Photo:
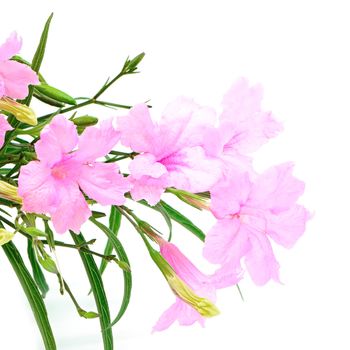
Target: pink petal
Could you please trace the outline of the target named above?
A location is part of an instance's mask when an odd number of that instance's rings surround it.
[[[51,166],[61,160],[64,155],[69,153],[74,149],[78,142],[78,135],[74,123],[68,120],[62,115],[57,115],[52,119],[51,123],[44,128],[40,136],[40,140],[35,144],[35,149],[39,159],[47,164]]]
[[[211,280],[215,288],[218,289],[226,288],[237,284],[241,279],[243,275],[243,271],[241,266],[239,262],[238,263],[234,257],[231,261],[226,262],[218,269],[215,272],[211,277]]]
[[[129,164],[129,169],[131,174],[135,179],[139,179],[143,176],[149,176],[154,178],[158,178],[163,175],[167,173],[166,167],[162,164],[156,161],[154,155],[147,153],[136,156]]]
[[[161,124],[161,136],[166,134],[172,151],[176,151],[184,147],[188,147],[202,145],[205,131],[215,125],[216,119],[216,114],[214,109],[207,107],[202,107],[197,104],[191,99],[184,97],[180,97],[168,104],[168,105],[162,115]]]
[[[118,128],[121,133],[121,142],[126,146],[130,147],[133,151],[138,152],[145,152],[154,153],[155,149],[154,145],[157,140],[156,126],[152,121],[147,105],[143,104],[140,104],[135,106],[130,110],[128,116],[118,117]]]
[[[58,187],[58,196],[59,200],[58,205],[51,213],[52,222],[57,233],[63,233],[69,230],[79,233],[82,224],[91,216],[91,212],[77,184],[73,182],[68,181],[60,183]]]
[[[198,291],[199,290],[208,289],[208,293],[201,293],[204,295],[211,294],[213,288],[210,285],[210,277],[202,273],[174,244],[164,241],[160,246],[160,253],[167,261],[172,267],[178,276],[189,286],[194,290]]]
[[[260,106],[262,98],[262,89],[260,86],[250,87],[246,79],[241,79],[234,84],[224,97],[223,102],[223,111],[221,117],[223,128],[226,129],[226,136],[230,132],[230,137],[226,139],[225,148],[225,153],[233,154],[237,152],[243,154],[251,152],[256,150],[269,139],[276,136],[282,129],[281,124],[275,121],[270,112],[262,112]]]
[[[250,246],[248,238],[248,234],[246,226],[241,224],[240,220],[237,217],[232,219],[228,219],[218,220],[216,224],[210,229],[206,237],[203,252],[204,257],[210,262],[216,264],[220,264],[222,265],[229,262],[231,266],[235,265],[234,270],[239,270],[239,261],[246,253],[249,250]]]
[[[0,148],[3,146],[6,132],[13,129],[9,123],[8,123],[6,118],[4,115],[0,114]]]
[[[92,126],[85,129],[85,130],[79,139],[79,143],[78,147],[77,156],[80,160],[89,162],[94,161],[98,158],[107,155],[113,148],[118,142],[120,137],[120,133],[113,127],[113,120],[109,119],[101,122],[99,127]]]
[[[272,213],[277,214],[282,211],[287,210],[294,205],[296,201],[304,191],[304,183],[296,178],[292,175],[293,165],[292,163],[286,163],[270,168],[257,178],[255,184],[252,189],[247,205],[251,207],[270,209]]]
[[[257,232],[251,230],[250,232],[249,239],[251,246],[250,250],[246,253],[245,258],[245,264],[248,271],[254,283],[258,285],[265,285],[271,278],[279,283],[279,265],[275,258],[270,242],[266,236],[267,235]]]
[[[6,41],[5,43],[0,46],[0,61],[4,61],[8,60],[18,53],[20,51],[22,44],[22,40],[18,37],[16,32],[13,32]]]
[[[125,200],[124,194],[129,191],[130,187],[129,181],[119,173],[119,169],[117,163],[94,163],[87,165],[82,165],[81,172],[78,181],[80,187],[88,196],[103,205],[120,205],[124,204]]]
[[[308,211],[303,207],[299,205],[296,205],[287,211],[282,212],[277,215],[272,214],[267,217],[268,221],[267,228],[267,232],[272,239],[277,243],[287,248],[291,248],[305,231],[306,220],[310,219],[310,215]]]
[[[180,325],[188,326],[193,324],[196,322],[200,323],[203,327],[206,319],[200,315],[197,311],[180,299],[176,297],[176,302],[168,309],[164,312],[153,328],[153,332],[156,331],[162,331],[168,328],[177,320]]]
[[[127,177],[132,185],[131,191],[132,198],[136,201],[143,199],[145,200],[152,206],[156,205],[160,200],[161,196],[164,192],[165,188],[168,187],[168,182],[167,175],[164,175],[159,178],[152,178],[148,176],[144,176],[137,180],[131,176]]]
[[[51,169],[41,162],[36,161],[32,161],[26,165],[21,167],[18,182],[18,192],[23,200],[23,210],[29,212],[41,213],[43,214],[48,213],[57,205],[58,199],[55,179],[51,175]]]
[[[169,173],[170,179],[170,185],[180,189],[195,193],[198,192],[204,192],[210,190],[222,175],[221,162],[217,159],[208,157],[205,153],[202,147],[196,147],[186,148],[160,161],[166,166]]]
[[[14,99],[23,99],[27,96],[29,92],[28,87],[30,84],[35,85],[40,84],[36,73],[28,66],[15,61],[7,61],[1,62],[0,60],[0,75],[4,84],[4,88],[3,95],[10,97]]]
[[[211,209],[215,216],[219,218],[238,213],[247,200],[252,186],[247,173],[235,172],[231,171],[230,175],[227,175],[228,179],[221,181],[212,188],[210,192],[211,194]]]
[[[181,311],[181,304],[177,301],[181,300],[179,298],[173,305],[164,312],[154,326],[152,332],[158,331],[162,331],[170,327],[176,320],[178,316],[178,315]]]

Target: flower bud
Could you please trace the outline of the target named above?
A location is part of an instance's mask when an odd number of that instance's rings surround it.
[[[175,195],[181,200],[189,205],[190,205],[200,210],[204,209],[205,210],[209,210],[210,208],[210,197],[205,195],[206,194],[197,194],[191,193],[186,191],[173,188],[169,188],[168,187],[167,192],[173,193]]]
[[[21,104],[9,98],[5,97],[1,99],[0,100],[0,109],[4,111],[8,112],[14,115],[15,118],[21,122],[23,122],[30,125],[36,125],[37,123],[37,119],[35,114],[33,110],[29,107],[23,104]]]
[[[14,237],[14,233],[12,233],[2,228],[0,228],[0,246],[5,244],[9,242]]]
[[[20,196],[18,194],[18,188],[4,181],[0,181],[0,198],[1,198],[17,203],[22,204],[22,200]]]
[[[163,274],[174,294],[192,307],[199,312],[201,316],[206,317],[212,317],[217,315],[221,312],[218,309],[209,299],[203,298],[195,294],[195,293],[176,273],[166,260],[162,257],[160,253],[154,250],[150,251],[151,257]]]

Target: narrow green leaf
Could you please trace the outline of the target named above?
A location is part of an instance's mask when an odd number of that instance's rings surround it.
[[[20,282],[28,300],[31,307],[38,326],[41,333],[44,344],[46,350],[57,350],[55,341],[48,318],[46,308],[42,298],[38,289],[34,281],[29,272],[24,264],[21,256],[17,249],[12,241],[2,246],[2,247],[16,274]]]
[[[169,233],[168,240],[170,242],[172,238],[172,223],[170,215],[168,213],[163,207],[161,203],[157,203],[157,204],[154,208],[158,211],[159,211],[161,215],[162,215],[167,224],[169,229]]]
[[[109,226],[110,230],[114,233],[115,236],[117,236],[120,226],[121,222],[121,214],[117,209],[115,206],[111,206],[111,209],[109,219]],[[109,256],[107,255],[111,255],[113,250],[113,245],[109,238],[107,241],[107,243],[104,251],[104,255]],[[107,266],[107,261],[104,259],[102,259],[100,267],[100,271],[101,275],[102,275]]]
[[[205,235],[203,231],[199,228],[190,220],[182,214],[173,208],[165,202],[161,200],[160,203],[164,209],[172,219],[184,227],[198,237],[201,241],[205,241]]]
[[[95,219],[90,217],[90,221],[91,221],[101,230],[105,233],[112,244],[114,249],[116,252],[120,261],[130,266],[128,258],[123,246],[120,241],[112,230]],[[122,302],[120,308],[116,317],[111,324],[111,326],[115,325],[122,317],[127,309],[130,301],[132,286],[132,275],[130,271],[123,269],[124,287],[124,293]]]
[[[33,58],[31,67],[34,71],[38,73],[39,71],[44,57],[50,25],[53,16],[53,12],[49,17],[46,22],[40,38],[39,44]],[[34,87],[30,86],[28,95],[24,101],[24,104],[29,105],[31,101],[34,89]]]
[[[107,299],[103,284],[103,282],[97,266],[91,254],[85,253],[81,251],[79,253],[85,268],[86,273],[88,277],[94,297],[98,312],[99,316],[102,335],[104,346],[104,350],[113,350],[113,336],[112,331],[110,327],[110,313]],[[76,234],[70,231],[72,237],[76,245],[87,244],[82,234]]]
[[[37,260],[35,252],[33,246],[32,240],[28,238],[27,251],[28,257],[32,268],[33,274],[34,279],[38,287],[42,294],[43,299],[46,295],[49,290],[49,287],[46,281],[45,277],[39,264]]]
[[[46,84],[42,84],[34,87],[34,90],[36,90],[43,95],[56,101],[61,102],[72,105],[76,105],[76,100],[72,97],[66,93],[56,88]]]

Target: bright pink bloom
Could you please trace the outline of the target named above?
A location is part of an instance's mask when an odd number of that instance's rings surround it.
[[[304,190],[304,183],[292,176],[292,164],[287,163],[271,168],[261,175],[260,175],[253,184],[246,173],[234,173],[225,181],[214,187],[211,192],[212,204],[212,211],[220,219],[207,235],[204,250],[204,256],[212,263],[221,264],[221,269],[216,273],[225,275],[242,273],[241,264],[241,259],[244,258],[245,266],[254,282],[260,286],[272,279],[279,281],[279,265],[275,258],[269,238],[273,239],[278,244],[290,249],[304,231],[306,222],[310,217],[306,209],[295,203]]]
[[[129,115],[119,118],[118,122],[121,133],[121,140],[124,145],[128,146],[134,151],[140,153],[130,164],[130,180],[134,186],[131,193],[135,200],[145,199],[152,205],[157,203],[165,188],[171,186],[191,192],[200,192],[209,190],[218,180],[221,175],[220,163],[217,159],[207,156],[201,146],[204,142],[204,130],[215,123],[215,114],[210,108],[201,108],[192,101],[185,98],[179,98],[168,106],[159,124],[152,122],[148,107],[144,104],[137,105],[131,109]]]
[[[91,198],[103,205],[122,205],[125,200],[124,193],[128,191],[130,186],[127,180],[121,175],[117,164],[96,162],[97,158],[106,155],[119,140],[119,134],[112,125],[112,120],[103,121],[99,127],[88,127],[79,138],[75,124],[68,120],[62,115],[56,115],[49,125],[45,127],[41,134],[40,140],[34,145],[39,161],[33,161],[21,168],[18,184],[18,191],[23,200],[23,210],[36,213],[49,213],[57,233],[62,233],[70,229],[78,233],[81,226],[90,216],[91,212],[84,198],[82,191]]]
[[[160,250],[161,254],[174,270],[181,280],[185,282],[198,296],[206,298],[213,302],[216,300],[215,283],[211,276],[207,276],[197,269],[187,257],[183,255],[181,251],[173,244],[165,241],[162,241],[160,245]],[[191,325],[196,322],[204,326],[205,318],[197,311],[181,299],[177,297],[175,303],[168,309],[164,312],[153,328],[153,331],[161,331],[166,329],[178,319],[179,325]]]
[[[223,110],[220,119],[219,127],[214,129],[208,129],[204,146],[207,153],[213,156],[221,157],[227,171],[233,167],[242,170],[246,170],[251,168],[251,159],[247,156],[277,134],[282,128],[280,124],[276,122],[270,112],[264,112],[261,110],[262,90],[261,86],[256,86],[250,87],[248,81],[242,78],[235,83],[225,95],[223,101]]]
[[[0,114],[0,148],[3,146],[4,142],[4,140],[6,132],[13,129],[9,123],[8,123],[6,118],[4,115]]]
[[[28,66],[15,61],[11,61],[10,58],[17,54],[20,51],[22,43],[20,38],[18,38],[16,33],[12,33],[11,35],[4,44],[0,46],[0,97],[7,96],[16,99],[24,99],[28,94],[28,87],[31,83],[33,85],[40,84],[36,73]]]

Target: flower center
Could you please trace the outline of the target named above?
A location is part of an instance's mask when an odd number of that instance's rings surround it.
[[[62,179],[66,178],[67,175],[66,170],[63,166],[55,166],[51,171],[52,176],[56,178],[57,179]]]

